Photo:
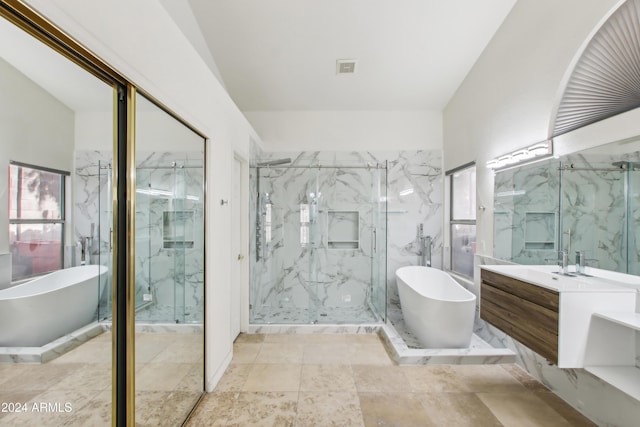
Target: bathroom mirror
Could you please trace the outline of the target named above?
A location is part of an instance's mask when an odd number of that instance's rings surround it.
[[[110,313],[110,284],[107,279],[112,255],[110,249],[111,201],[100,197],[93,189],[111,182],[110,165],[113,157],[114,123],[113,115],[114,87],[104,82],[0,16],[0,236],[0,402],[23,402],[22,411],[1,411],[0,420],[1,425],[93,425],[110,422],[112,377],[112,337],[108,327],[99,321]],[[44,413],[35,412],[32,405],[41,402],[49,405]],[[97,153],[96,162],[90,162],[87,153]]]
[[[568,250],[570,263],[574,262],[576,251],[583,251],[587,265],[602,269],[638,275],[640,271],[639,233],[638,220],[640,216],[640,137],[609,143],[590,149],[566,155],[561,157],[496,173],[494,192],[494,257],[522,264],[554,264],[560,250]]]

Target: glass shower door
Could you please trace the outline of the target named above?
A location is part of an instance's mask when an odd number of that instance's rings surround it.
[[[110,319],[112,312],[112,256],[113,228],[112,179],[112,167],[111,162],[106,162],[99,159],[98,164],[99,191],[98,200],[98,227],[97,231],[98,245],[98,263],[107,268],[107,274],[101,276],[99,280],[103,281],[99,285],[100,292],[98,320]]]
[[[375,313],[379,320],[386,321],[387,280],[386,263],[387,258],[386,254],[387,238],[387,168],[383,169],[379,168],[375,170],[372,182],[372,191],[371,198],[373,217],[373,221],[371,259],[371,304]]]

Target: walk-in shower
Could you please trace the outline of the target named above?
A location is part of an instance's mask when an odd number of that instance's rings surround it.
[[[137,166],[136,181],[136,294],[136,319],[141,322],[162,323],[203,323],[204,209],[204,161],[202,153],[152,152],[143,154],[144,161]],[[89,262],[105,265],[110,273],[105,285],[107,292],[103,292],[99,307],[99,319],[109,320],[111,315],[111,281],[112,239],[111,162],[98,161],[97,233],[92,239],[94,243],[89,251]]]
[[[339,165],[299,165],[287,158],[256,163],[251,169],[252,202],[250,219],[252,226],[251,250],[250,301],[250,322],[254,324],[367,323],[386,319],[386,189],[387,171],[386,164]]]

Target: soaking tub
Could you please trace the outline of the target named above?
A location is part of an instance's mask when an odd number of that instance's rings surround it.
[[[400,268],[396,271],[396,275],[402,313],[407,326],[424,348],[464,348],[469,347],[473,329],[476,299],[475,295],[460,285],[447,273],[431,267],[410,266]]]
[[[100,295],[102,291],[107,267],[98,265],[88,265],[59,270],[19,285],[0,291],[0,347],[39,347],[76,330],[96,320],[96,312]]]

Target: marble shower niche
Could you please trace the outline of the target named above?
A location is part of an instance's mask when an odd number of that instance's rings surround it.
[[[423,224],[426,233],[433,237],[434,266],[441,266],[442,193],[441,153],[437,151],[355,152],[289,152],[267,153],[253,151],[253,165],[291,158],[289,163],[272,166],[252,166],[250,170],[251,218],[250,322],[254,324],[367,323],[387,320],[389,303],[399,304],[394,272],[403,265],[415,265],[419,262],[418,225]]]

